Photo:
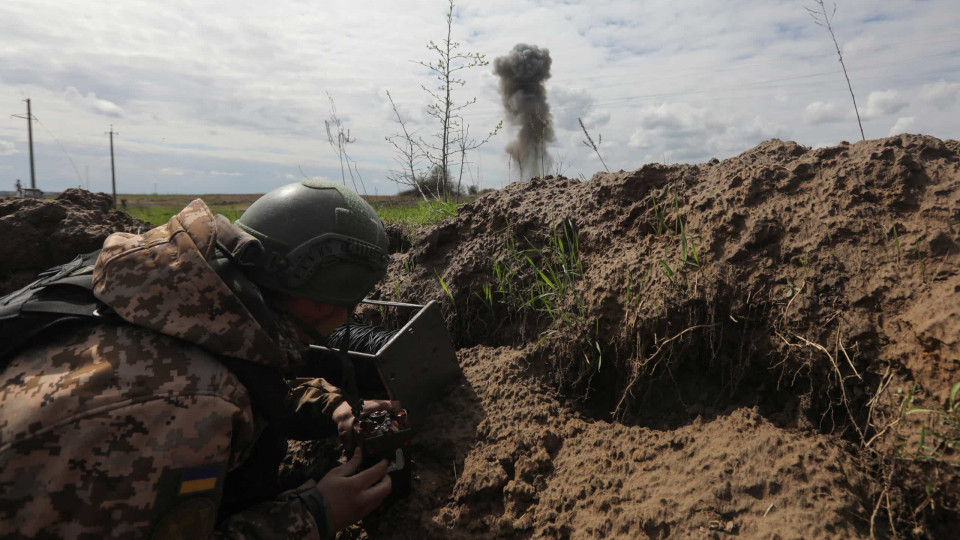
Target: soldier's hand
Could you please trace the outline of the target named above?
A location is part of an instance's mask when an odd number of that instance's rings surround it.
[[[333,523],[331,524],[334,530],[338,531],[362,519],[379,506],[391,490],[391,479],[387,472],[387,461],[383,460],[370,468],[357,472],[362,460],[361,452],[357,450],[349,461],[329,471],[318,483],[316,488],[323,496],[329,508]]]
[[[341,442],[349,448],[350,440],[352,436],[352,427],[355,420],[352,409],[349,403],[345,401],[334,410],[333,419],[337,425]],[[363,411],[368,413],[381,410],[386,411],[397,412],[402,409],[400,401],[378,400],[363,400]]]

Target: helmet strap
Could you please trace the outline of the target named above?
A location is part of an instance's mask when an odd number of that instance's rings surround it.
[[[341,389],[344,393],[344,398],[351,406],[353,413],[355,419],[359,419],[363,408],[363,401],[360,397],[356,379],[356,373],[352,362],[349,358],[348,353],[350,342],[350,328],[351,324],[349,318],[345,323],[343,340],[338,351],[341,363],[342,381],[343,384]]]
[[[326,338],[312,326],[295,315],[289,314],[286,318],[292,322],[300,332],[308,337],[313,343],[317,344],[324,343]]]

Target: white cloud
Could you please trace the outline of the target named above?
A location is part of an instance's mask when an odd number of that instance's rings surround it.
[[[862,54],[868,53],[875,49],[880,42],[879,38],[874,34],[865,34],[867,35],[858,36],[844,43],[842,50],[844,57],[848,60],[858,57]]]
[[[18,151],[13,143],[4,140],[0,140],[0,156],[8,156],[16,154]]]
[[[298,182],[306,180],[314,180],[319,181],[330,182],[331,180],[324,176],[312,176],[306,177],[301,174],[294,174],[290,173],[284,175],[284,178],[291,181]]]
[[[590,93],[582,89],[570,89],[560,86],[556,86],[548,89],[548,101],[551,105],[555,128],[573,131],[581,131],[578,119],[582,119],[587,128],[601,128],[610,121],[610,112],[600,112],[595,109],[596,100]]]
[[[907,132],[915,126],[916,122],[916,117],[910,116],[912,117],[900,117],[890,129],[887,136],[892,136]]]
[[[871,119],[894,114],[906,108],[909,104],[899,93],[893,90],[873,91],[867,96],[866,105],[863,109],[862,116],[865,119]]]
[[[162,168],[159,170],[159,174],[165,176],[180,176],[184,175],[184,171],[180,169],[172,168]]]
[[[395,89],[386,88],[382,88],[378,95],[380,98],[379,110],[380,108],[380,120],[387,125],[395,126],[398,132],[402,131],[397,120],[397,112],[408,127],[429,121],[429,116],[423,108],[413,105],[398,95]],[[390,102],[390,97],[386,96],[389,91],[396,108],[396,113]]]
[[[921,88],[921,98],[940,109],[944,109],[950,107],[957,101],[960,94],[960,83],[952,82],[938,81],[938,82],[927,84]]]
[[[151,192],[159,170],[176,167],[180,174],[162,176],[167,189],[186,191],[218,181],[218,189],[257,193],[302,178],[297,169],[340,180],[340,164],[326,143],[323,120],[329,116],[328,90],[357,143],[349,147],[367,181],[385,176],[393,161],[392,148],[383,138],[397,129],[383,90],[389,89],[402,113],[428,142],[438,129],[424,111],[429,99],[420,86],[436,89],[437,80],[415,61],[429,58],[426,43],[444,37],[444,2],[351,2],[344,0],[320,2],[234,0],[229,11],[191,0],[0,1],[0,99],[17,112],[20,100],[29,95],[35,111],[83,170],[103,163],[107,124],[119,115],[117,149],[125,184],[133,192]],[[605,1],[463,0],[457,4],[452,38],[464,49],[496,58],[522,40],[549,49],[554,57],[548,94],[558,127],[557,142],[551,146],[573,175],[601,168],[597,155],[583,145],[576,118],[582,116],[595,139],[603,134],[602,154],[611,169],[639,167],[642,158],[692,159],[735,156],[763,138],[776,135],[806,144],[859,138],[848,91],[829,36],[792,0],[741,0],[698,3],[695,11],[684,2],[620,0]],[[957,138],[957,109],[956,0],[925,0],[921,10],[910,0],[841,3],[835,24],[862,112],[878,115],[863,124],[868,138],[884,135],[898,117],[916,117],[913,128],[941,138]],[[487,134],[503,116],[496,78],[488,67],[461,71],[467,84],[455,90],[454,101],[478,100],[463,113],[474,134]],[[503,149],[509,134],[504,132],[467,158],[482,170],[482,187],[501,186],[508,170]],[[48,154],[44,188],[59,189],[74,185],[73,168],[59,151]],[[15,141],[22,154],[23,124],[0,125],[0,139]],[[24,169],[22,156],[0,156],[0,165]],[[210,171],[238,172],[243,176],[214,177]],[[887,90],[869,101],[869,89]]]
[[[98,98],[94,92],[89,92],[84,96],[74,86],[68,86],[64,92],[65,97],[69,100],[83,107],[92,112],[106,116],[120,118],[124,116],[124,112],[122,108],[110,101]]]
[[[842,114],[839,110],[839,108],[835,103],[829,102],[816,101],[807,105],[803,114],[803,118],[806,123],[816,125],[842,120]]]
[[[242,176],[244,173],[236,172],[226,172],[211,170],[208,174],[212,176],[225,177],[233,177]]]
[[[708,107],[697,107],[684,103],[661,103],[660,105],[644,107],[640,112],[638,121],[639,127],[630,135],[628,146],[645,152],[647,161],[661,161],[666,153],[667,161],[676,162],[704,161],[714,156],[726,155],[749,148],[768,138],[777,136],[781,128],[756,116],[752,117]]]

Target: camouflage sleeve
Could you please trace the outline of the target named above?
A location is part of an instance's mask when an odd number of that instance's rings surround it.
[[[219,539],[261,539],[284,538],[310,539],[333,538],[334,532],[330,531],[326,523],[330,523],[328,508],[315,488],[316,482],[311,480],[295,490],[284,492],[273,500],[261,503],[227,518],[221,523],[212,538]],[[314,497],[304,497],[308,493]]]
[[[337,427],[332,418],[333,412],[344,400],[340,389],[321,378],[300,378],[292,380],[291,389],[286,398],[287,409],[291,414],[289,438],[303,440],[313,440],[337,434]]]

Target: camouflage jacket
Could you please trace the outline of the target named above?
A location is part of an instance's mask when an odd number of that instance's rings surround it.
[[[263,424],[252,409],[250,393],[224,363],[233,359],[285,369],[288,357],[208,264],[216,249],[218,227],[232,227],[226,219],[215,219],[203,202],[196,200],[166,224],[140,235],[117,233],[106,239],[93,273],[95,295],[129,324],[83,324],[44,334],[43,341],[19,352],[0,372],[0,538],[318,538],[326,535],[297,493],[311,483],[217,521],[225,477],[247,459]],[[329,420],[333,408],[342,400],[329,385],[314,380],[287,398],[308,418]]]

